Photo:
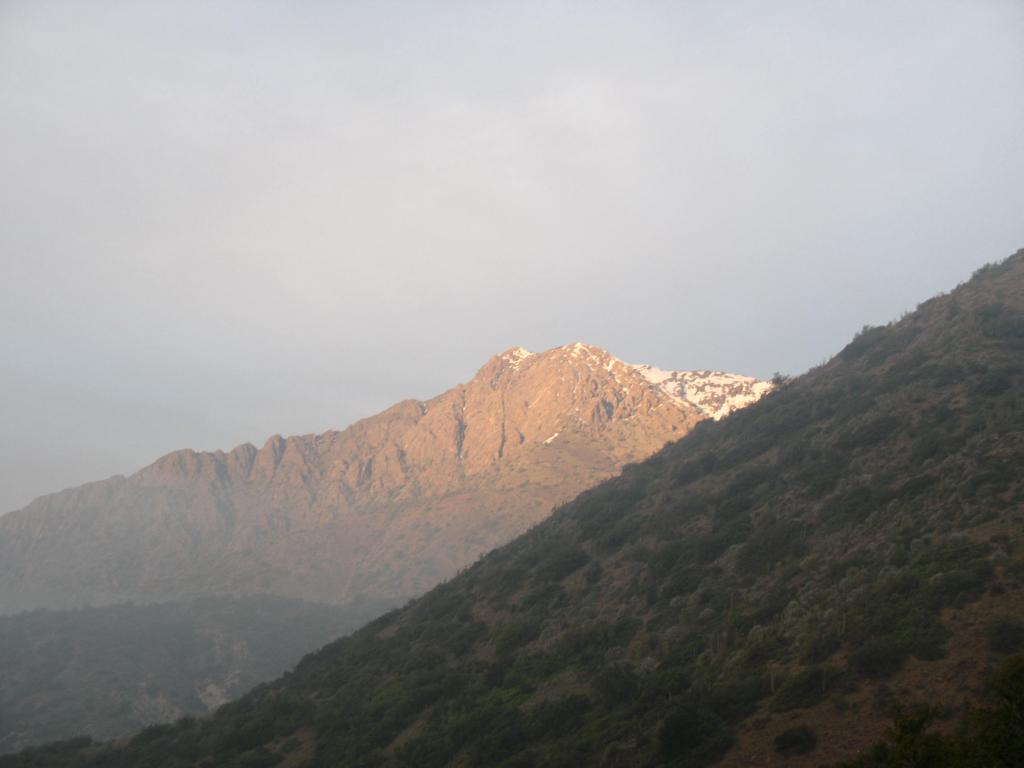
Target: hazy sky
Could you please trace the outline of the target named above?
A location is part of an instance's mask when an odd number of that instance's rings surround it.
[[[266,437],[338,428],[406,397],[428,397],[470,377],[488,357],[514,344],[540,350],[581,339],[625,359],[670,368],[715,368],[757,375],[804,370],[834,353],[863,323],[882,323],[1024,245],[1024,6],[1019,0],[543,3],[54,2],[2,0],[0,15],[0,511],[19,507],[40,493],[138,468],[175,447],[225,448]]]

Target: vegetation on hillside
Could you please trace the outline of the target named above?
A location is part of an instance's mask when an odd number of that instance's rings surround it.
[[[328,606],[277,597],[209,598],[191,602],[138,606],[126,605],[55,612],[39,611],[0,617],[0,754],[34,744],[86,734],[98,739],[125,736],[154,723],[173,721],[183,715],[207,714],[225,701],[283,673],[307,653],[352,630],[384,610],[384,606]]]
[[[988,688],[993,702],[987,706],[967,709],[954,733],[946,734],[936,731],[935,726],[944,714],[942,708],[934,705],[920,704],[900,709],[883,739],[860,758],[847,764],[844,768],[1012,768],[1024,763],[1024,657],[1017,657],[1005,663],[988,681]]]
[[[951,637],[942,612],[1001,598],[1009,613],[991,619],[989,651],[993,662],[1013,646],[1024,608],[1024,512],[1024,256],[1023,251],[891,325],[863,331],[829,363],[791,381],[759,403],[719,423],[702,423],[689,436],[575,500],[546,521],[426,596],[306,658],[293,673],[225,707],[210,719],[150,728],[123,745],[64,744],[0,761],[2,768],[57,765],[103,768],[138,766],[361,766],[702,766],[721,760],[753,713],[801,710],[893,678],[910,663],[928,664],[946,655]],[[775,741],[781,754],[818,753],[827,747],[812,731],[796,729]]]

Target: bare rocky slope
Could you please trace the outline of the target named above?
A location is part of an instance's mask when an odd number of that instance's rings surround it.
[[[426,402],[408,400],[342,431],[267,440],[261,449],[247,443],[227,452],[175,451],[129,477],[118,476],[44,497],[0,519],[0,614],[29,609],[173,600],[220,594],[271,594],[342,604],[357,598],[399,600],[429,588],[546,517],[552,508],[631,462],[642,460],[704,419],[720,417],[761,397],[771,385],[751,378],[714,372],[672,372],[626,364],[596,347],[577,343],[534,355],[519,347],[492,358],[472,380]]]

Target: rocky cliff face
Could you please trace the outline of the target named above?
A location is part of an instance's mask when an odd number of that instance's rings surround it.
[[[762,396],[771,385],[751,378],[715,372],[672,372],[626,364],[594,346],[575,344],[535,355],[517,347],[491,359],[472,380],[426,402],[406,401],[341,431],[269,440],[259,449],[247,443],[227,453],[173,452],[131,476],[113,478],[47,496],[0,519],[0,612],[125,601],[153,601],[226,593],[267,593],[340,603],[362,596],[395,600],[423,591],[545,517],[553,506],[680,437],[705,418],[720,418]]]

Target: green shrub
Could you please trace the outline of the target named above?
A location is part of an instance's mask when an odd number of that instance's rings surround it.
[[[883,340],[886,330],[884,327],[873,327],[866,324],[855,336],[853,340],[839,353],[839,357],[847,361],[852,361],[859,358]]]
[[[821,663],[831,657],[841,647],[842,643],[840,636],[835,632],[826,632],[815,637],[808,642],[803,653],[802,658],[805,662],[813,664]]]
[[[686,703],[676,707],[674,711],[664,719],[658,731],[658,741],[661,755],[668,760],[687,758],[696,763],[702,761],[712,762],[724,754],[732,744],[733,738],[731,732],[725,724],[715,713],[691,703]]]
[[[890,676],[899,670],[908,655],[905,645],[898,639],[886,637],[871,641],[853,651],[850,657],[850,665],[860,675],[871,678],[882,679]]]
[[[1013,380],[1005,374],[996,372],[987,374],[976,381],[971,388],[974,395],[984,397],[994,397],[1002,394],[1011,388],[1013,384]]]
[[[1024,339],[1024,315],[1001,302],[994,302],[978,310],[976,314],[981,322],[983,332],[987,337],[1001,341],[1012,347],[1019,345]]]
[[[808,754],[816,749],[818,741],[816,732],[805,724],[785,730],[774,738],[774,744],[777,752],[787,757]]]
[[[823,699],[827,693],[835,677],[835,671],[827,667],[810,667],[802,670],[785,681],[775,696],[776,707],[782,711],[813,706]]]
[[[883,441],[904,425],[903,417],[896,415],[883,415],[875,418],[858,427],[841,441],[843,446],[848,449],[860,449],[875,445]]]
[[[631,702],[639,694],[639,687],[636,675],[628,664],[618,663],[603,668],[593,679],[593,687],[599,698],[607,707],[612,708]]]
[[[752,714],[755,710],[758,702],[769,693],[769,687],[761,675],[752,674],[745,676],[718,682],[706,694],[706,705],[727,723],[735,723]]]
[[[675,472],[674,481],[677,486],[684,486],[715,470],[717,463],[717,458],[714,454],[708,453],[704,453],[696,458],[682,463],[677,468]]]
[[[548,581],[559,581],[578,570],[588,563],[590,558],[581,547],[574,545],[566,545],[556,550],[542,560],[537,569],[536,573],[542,579]]]
[[[1001,617],[993,621],[988,632],[990,649],[997,653],[1006,654],[1016,653],[1024,649],[1024,621],[1015,618]]]
[[[540,622],[532,619],[522,619],[506,625],[499,630],[495,642],[496,649],[499,655],[505,655],[535,640],[540,634]]]
[[[559,699],[546,700],[538,705],[529,713],[528,722],[528,729],[532,738],[541,738],[553,733],[569,733],[576,729],[583,718],[592,708],[592,701],[587,697],[576,693]]]
[[[736,564],[739,572],[754,575],[763,573],[769,570],[779,561],[791,555],[802,553],[806,549],[802,535],[802,527],[798,522],[770,519],[761,523],[750,536],[739,552]]]

